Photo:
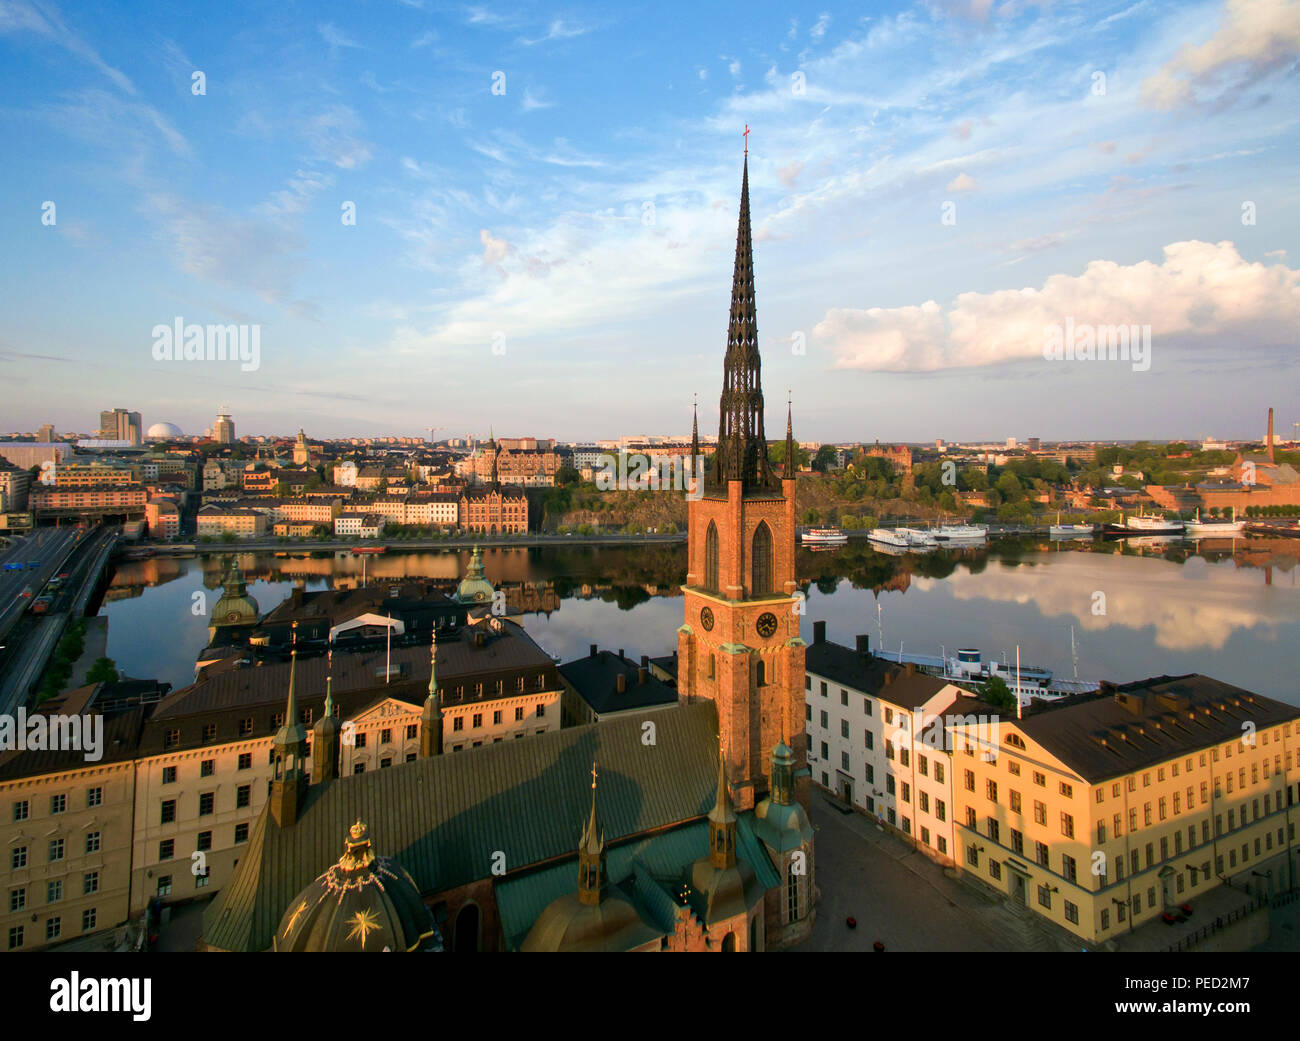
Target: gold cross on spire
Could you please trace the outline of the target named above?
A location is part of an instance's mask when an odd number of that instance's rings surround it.
[[[597,772],[596,763],[594,759],[591,772],[592,780],[592,788],[594,792],[596,786]]]
[[[750,131],[750,129],[746,123],[745,128],[743,134],[745,141],[745,148],[744,153],[747,158],[747,137]]]

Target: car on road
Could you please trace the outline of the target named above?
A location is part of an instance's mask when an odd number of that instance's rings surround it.
[[[8,571],[13,570],[23,570],[24,566],[21,562],[16,563],[4,563],[4,570]]]
[[[41,561],[27,561],[27,569],[39,569],[41,566]]]

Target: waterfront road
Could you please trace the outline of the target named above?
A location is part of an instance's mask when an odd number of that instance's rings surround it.
[[[14,541],[0,559],[0,565],[6,566],[0,573],[0,643],[2,643],[47,582],[59,572],[86,532],[70,527],[40,529]],[[27,598],[21,594],[30,587],[32,596]]]

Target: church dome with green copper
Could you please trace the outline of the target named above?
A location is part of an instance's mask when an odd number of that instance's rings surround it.
[[[223,593],[214,606],[211,615],[211,626],[216,627],[250,625],[258,621],[260,614],[257,602],[247,591],[246,585],[236,559],[232,559],[232,563],[226,577]]]
[[[473,549],[469,566],[465,577],[458,585],[455,598],[458,603],[469,605],[492,603],[495,591],[491,583],[485,579],[481,551],[477,544]]]

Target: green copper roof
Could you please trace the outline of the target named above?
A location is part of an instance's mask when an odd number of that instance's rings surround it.
[[[425,896],[491,877],[494,853],[504,853],[507,873],[563,857],[566,886],[576,888],[574,858],[591,801],[591,762],[600,762],[600,818],[608,842],[702,818],[714,803],[716,784],[717,713],[711,701],[657,710],[655,745],[642,744],[641,719],[632,716],[375,770],[310,787],[298,823],[284,830],[261,813],[234,875],[204,914],[204,942],[223,950],[265,950],[290,900],[337,859],[338,837],[359,817],[384,838],[384,851],[409,872]],[[691,860],[708,846],[705,838],[692,851]]]

